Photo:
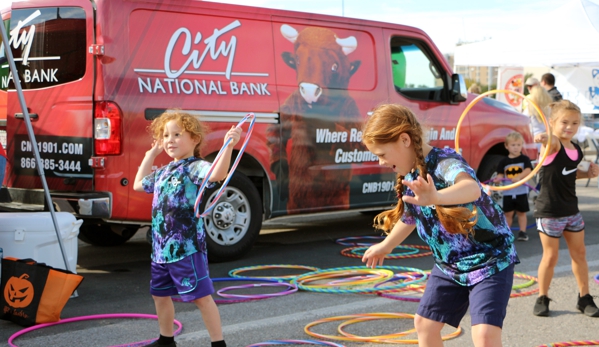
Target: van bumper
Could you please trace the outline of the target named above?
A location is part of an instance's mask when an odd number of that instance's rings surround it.
[[[50,193],[54,208],[57,211],[73,213],[76,216],[82,218],[99,218],[106,219],[111,217],[112,207],[112,194],[109,192],[52,192]],[[40,189],[3,188],[0,192],[0,211],[10,212],[37,211],[48,211],[44,191]]]

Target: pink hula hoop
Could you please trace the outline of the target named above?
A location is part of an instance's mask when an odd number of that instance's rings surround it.
[[[57,322],[39,324],[28,328],[23,329],[10,336],[8,340],[9,347],[19,347],[12,342],[17,338],[32,331],[44,328],[68,323],[88,320],[109,319],[121,319],[125,318],[144,319],[152,319],[156,320],[159,318],[155,315],[145,314],[135,314],[128,313],[124,314],[103,314],[84,316],[69,318],[61,320]],[[156,338],[127,344],[116,345],[110,347],[132,347],[143,346],[156,340]],[[182,324],[176,318],[173,323],[178,327],[174,334],[174,336],[178,335],[182,329]]]

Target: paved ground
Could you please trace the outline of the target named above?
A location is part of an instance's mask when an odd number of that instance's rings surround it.
[[[301,291],[287,296],[246,303],[219,305],[228,346],[238,347],[273,339],[312,339],[302,331],[305,325],[315,320],[333,316],[373,312],[395,312],[414,313],[418,304],[371,296],[354,294],[326,294]],[[226,277],[230,270],[244,266],[274,264],[299,264],[326,268],[362,265],[358,259],[341,256],[339,252],[344,248],[333,241],[338,238],[348,236],[373,235],[370,216],[357,213],[334,213],[329,214],[279,219],[267,222],[256,246],[246,257],[235,262],[211,264],[211,277]],[[149,277],[149,247],[140,232],[132,241],[120,247],[102,248],[79,244],[78,272],[84,275],[85,279],[78,291],[79,297],[69,300],[63,311],[62,318],[78,317],[95,314],[131,312],[153,314],[155,310],[147,288]],[[536,317],[531,314],[535,296],[510,299],[503,335],[503,346],[532,347],[553,342],[572,340],[599,340],[599,320],[584,316],[575,309],[577,290],[570,268],[569,256],[562,240],[560,259],[551,288],[551,316],[546,318]],[[17,339],[15,343],[22,347],[45,346],[106,346],[153,338],[157,333],[155,322],[142,320],[97,320],[63,325],[32,332]],[[587,253],[591,277],[599,273],[599,192],[595,178],[589,187],[585,187],[586,179],[578,182],[580,206],[587,225],[586,233]],[[178,346],[209,346],[208,337],[198,311],[190,304],[176,303],[177,318],[184,324],[183,333],[177,338]],[[386,319],[348,326],[346,331],[363,336],[386,334],[414,327],[410,319]],[[530,241],[516,244],[522,263],[516,267],[517,271],[535,276],[541,253],[541,246],[536,232],[530,232]],[[448,347],[472,346],[470,335],[470,319],[468,315],[462,321],[463,333],[444,344]],[[433,265],[430,257],[389,261],[385,264],[430,269]],[[9,322],[0,321],[0,346],[6,346],[9,336],[23,328]],[[328,323],[315,327],[314,331],[324,334],[336,334],[337,323]],[[344,346],[386,346],[383,344],[348,342]],[[599,285],[591,279],[591,293],[599,295]],[[423,244],[414,233],[405,243]],[[217,283],[217,289],[239,282]]]

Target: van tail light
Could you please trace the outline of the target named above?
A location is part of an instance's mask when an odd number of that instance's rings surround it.
[[[95,103],[94,116],[94,128],[95,150],[95,155],[116,155],[121,154],[122,146],[122,112],[116,103],[109,101],[100,101]]]

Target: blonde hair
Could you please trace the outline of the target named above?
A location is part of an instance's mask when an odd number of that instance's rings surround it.
[[[545,112],[547,108],[552,102],[552,98],[548,92],[543,88],[533,88],[530,93],[527,97],[531,101],[538,106],[541,111]],[[529,111],[530,115],[536,117],[539,122],[544,123],[540,115],[537,111],[534,106],[530,104],[526,106]],[[544,115],[547,117],[550,115],[546,114]]]
[[[582,118],[581,110],[577,105],[568,100],[564,99],[550,104],[551,111],[550,120],[553,122],[559,119],[562,114],[562,111],[573,111],[578,113],[580,118]]]
[[[416,167],[419,171],[421,177],[425,178],[427,173],[423,151],[423,132],[420,124],[411,110],[403,106],[395,104],[385,104],[376,108],[366,123],[363,130],[363,143],[368,144],[383,144],[396,142],[403,132],[410,137],[416,156]],[[440,222],[449,233],[456,234],[464,234],[473,233],[472,229],[476,222],[476,209],[472,210],[464,207],[447,207],[438,205],[435,207]],[[399,201],[394,209],[380,213],[374,218],[374,227],[388,233],[400,219],[404,212],[404,205],[401,200],[403,187],[402,181],[404,177],[398,173],[395,187]]]
[[[474,83],[468,88],[468,92],[471,93],[481,94],[481,90],[480,86],[476,83]]]
[[[178,109],[174,109],[172,110],[167,110],[158,117],[154,119],[148,128],[154,139],[158,141],[162,141],[164,130],[167,123],[174,120],[183,130],[189,133],[194,141],[199,139],[199,143],[194,148],[194,157],[200,157],[200,152],[203,141],[207,132],[207,127],[195,117]]]
[[[517,141],[519,140],[524,141],[523,137],[519,132],[513,131],[506,136],[505,141],[505,145],[508,145],[510,141]]]

